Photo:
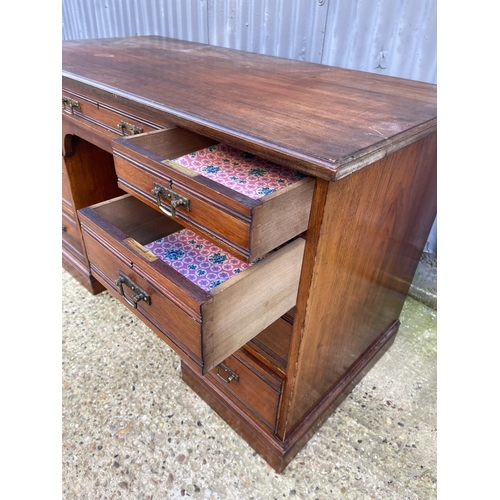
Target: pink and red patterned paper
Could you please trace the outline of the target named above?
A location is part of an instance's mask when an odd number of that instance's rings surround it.
[[[167,264],[204,290],[208,291],[218,285],[246,269],[251,265],[240,260],[188,229],[184,229],[145,245],[150,251]]]
[[[305,177],[302,173],[276,164],[222,143],[173,159],[173,161],[199,174],[211,179],[252,199],[257,199],[290,185]]]

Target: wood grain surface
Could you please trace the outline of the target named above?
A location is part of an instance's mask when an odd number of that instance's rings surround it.
[[[182,357],[182,377],[276,469],[280,472],[363,375],[391,344],[398,328],[400,313],[436,213],[437,112],[436,85],[244,52],[196,43],[152,36],[62,42],[63,89],[82,104],[80,110],[63,109],[63,264],[94,293],[106,286],[121,301],[115,281],[120,270],[152,296],[151,305],[140,303],[134,311]],[[279,244],[279,234],[301,234],[301,238],[207,294],[163,262],[142,252],[140,246],[156,238],[168,219],[156,209],[150,180],[165,181],[164,147],[184,147],[181,138],[194,132],[203,136],[201,141],[220,141],[310,175],[310,179],[263,202],[247,202],[205,178],[193,178],[174,168],[166,179],[171,188],[192,199],[195,229],[221,233],[233,251],[248,256]],[[225,359],[241,375],[240,386],[228,386],[209,370]],[[128,123],[145,125],[144,130],[163,129],[126,139],[116,139],[115,121],[125,118]],[[123,194],[121,187],[133,194],[110,200]],[[187,225],[181,208],[178,221]]]
[[[264,157],[328,180],[339,178],[380,158],[433,131],[436,127],[436,85],[240,51],[185,41],[152,36],[62,42],[63,78],[86,84],[124,104],[134,102],[137,111],[156,109],[173,123]]]
[[[359,172],[338,182],[318,183],[306,245],[290,354],[287,370],[287,378],[290,382],[285,388],[280,434],[283,439],[335,386],[364,352],[399,316],[436,213],[436,134],[432,134]]]

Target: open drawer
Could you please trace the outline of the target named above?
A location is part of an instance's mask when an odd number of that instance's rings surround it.
[[[209,239],[247,262],[251,262],[303,232],[307,229],[314,186],[314,178],[275,164],[208,138],[180,128],[172,128],[138,135],[113,141],[113,151],[119,187],[184,225],[202,233]]]
[[[83,235],[93,276],[115,295],[120,297],[136,314],[156,331],[161,333],[181,355],[187,355],[200,366],[204,374],[229,356],[271,324],[295,305],[305,242],[299,237],[252,264],[241,262],[208,241],[204,244],[197,236],[174,221],[129,195],[79,210]],[[208,282],[193,282],[193,273],[198,280],[197,269],[209,272]],[[161,249],[162,241],[171,247]],[[220,276],[210,274],[220,271]]]

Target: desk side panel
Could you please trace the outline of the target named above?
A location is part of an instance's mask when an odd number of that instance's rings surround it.
[[[436,134],[432,134],[344,179],[330,183],[320,183],[316,191],[305,253],[306,263],[302,273],[280,422],[277,433],[285,440],[303,419],[348,376],[348,371],[399,317],[428,235],[436,214]]]

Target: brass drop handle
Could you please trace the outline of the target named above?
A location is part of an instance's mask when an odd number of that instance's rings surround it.
[[[190,211],[190,202],[189,198],[184,197],[175,192],[171,189],[166,188],[160,184],[155,182],[154,185],[154,189],[151,191],[152,195],[156,197],[156,202],[159,209],[163,213],[172,218],[176,218],[176,207],[182,206],[185,210]],[[171,201],[170,209],[163,207],[161,201],[161,197],[168,199]]]
[[[119,293],[129,305],[136,309],[137,309],[137,303],[142,300],[146,302],[149,305],[151,305],[151,301],[150,296],[135,283],[123,273],[119,270],[119,278],[114,282],[119,288]],[[123,288],[124,284],[129,287],[132,291],[137,293],[132,297],[132,302],[125,294]]]
[[[118,131],[119,129],[122,135],[123,136],[134,135],[143,133],[143,128],[137,126],[129,123],[122,120],[117,125]]]
[[[62,109],[68,113],[70,114],[74,114],[74,109],[80,109],[80,103],[77,101],[68,97],[64,96],[62,98]]]
[[[234,380],[234,381],[239,382],[239,376],[235,373],[228,367],[225,364],[221,363],[216,367],[216,373],[219,378],[221,378],[224,382],[229,383]],[[220,369],[224,370],[224,375],[226,376],[221,375],[221,374],[219,370]]]

